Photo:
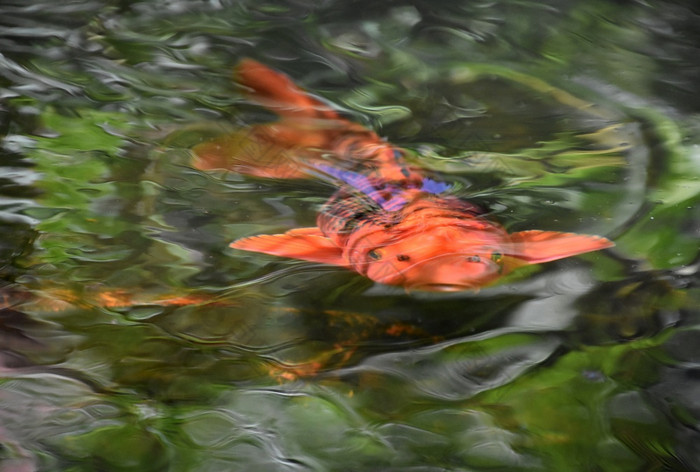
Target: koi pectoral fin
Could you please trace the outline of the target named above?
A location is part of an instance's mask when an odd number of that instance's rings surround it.
[[[505,254],[521,260],[527,263],[534,264],[542,263],[573,256],[614,246],[613,242],[605,238],[591,235],[546,231],[532,230],[514,233],[510,235],[511,243],[504,248]]]
[[[230,247],[238,249],[309,261],[348,267],[348,264],[343,257],[341,248],[336,245],[317,228],[300,228],[291,230],[283,234],[271,235],[262,235],[243,238],[231,243]]]

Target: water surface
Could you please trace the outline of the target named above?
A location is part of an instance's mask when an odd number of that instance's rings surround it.
[[[0,7],[1,205],[0,273],[4,301],[0,321],[0,470],[275,470],[489,470],[699,471],[699,325],[700,147],[698,76],[700,13],[693,2],[515,2],[453,1],[343,2],[155,1],[79,1],[62,4],[6,2]],[[247,102],[230,79],[232,66],[247,56],[284,72],[351,118],[413,153],[416,163],[441,175],[461,196],[483,206],[510,231],[541,229],[599,234],[615,240],[616,248],[520,270],[482,291],[431,295],[378,285],[342,269],[227,249],[235,238],[313,225],[317,209],[334,191],[324,183],[269,180],[193,169],[189,147],[217,133],[275,119],[269,112]]]

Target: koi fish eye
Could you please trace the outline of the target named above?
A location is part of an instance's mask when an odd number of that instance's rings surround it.
[[[476,255],[471,255],[473,256],[469,256],[465,259],[469,262],[477,263],[481,262],[481,260],[480,256]]]
[[[382,257],[380,250],[376,249],[372,249],[374,250],[370,250],[367,254],[368,257],[374,260],[380,260]]]

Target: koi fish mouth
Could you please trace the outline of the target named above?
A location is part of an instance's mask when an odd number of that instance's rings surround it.
[[[423,292],[463,292],[467,290],[476,290],[476,287],[469,285],[447,284],[439,284],[429,284],[415,285],[408,288],[413,290],[417,290]]]

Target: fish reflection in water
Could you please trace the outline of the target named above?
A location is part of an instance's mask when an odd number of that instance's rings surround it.
[[[534,230],[511,233],[484,216],[484,211],[474,204],[450,195],[450,184],[430,178],[425,171],[407,162],[405,152],[382,139],[376,133],[341,117],[329,106],[299,89],[289,78],[253,60],[245,59],[236,67],[235,80],[247,89],[250,99],[281,116],[279,121],[224,135],[194,147],[195,166],[201,169],[224,169],[259,177],[286,179],[318,178],[339,188],[319,212],[316,227],[292,229],[283,234],[246,237],[231,243],[232,248],[334,265],[350,269],[379,283],[426,291],[455,291],[473,289],[489,284],[519,266],[542,263],[610,247],[614,244],[601,236]]]

